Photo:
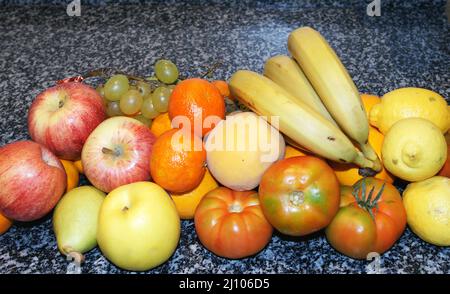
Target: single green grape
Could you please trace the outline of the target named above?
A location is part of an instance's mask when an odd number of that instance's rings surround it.
[[[152,120],[147,118],[146,117],[142,115],[137,115],[139,116],[132,117],[137,120],[138,120],[148,127],[150,127],[152,123]]]
[[[169,60],[164,60],[164,59],[156,62],[155,67],[155,74],[158,79],[162,82],[166,84],[171,84],[175,82],[178,79],[179,73],[178,69],[174,63]]]
[[[105,95],[104,86],[101,84],[97,86],[96,90],[103,98]]]
[[[151,94],[151,89],[150,84],[147,83],[142,81],[138,81],[136,85],[136,89],[141,93],[142,97],[146,97]]]
[[[143,98],[138,90],[131,89],[133,90],[129,90],[121,97],[120,102],[120,108],[123,113],[127,115],[132,115],[138,113],[141,108],[143,102]]]
[[[160,114],[154,107],[151,95],[149,95],[143,102],[141,108],[141,112],[143,116],[147,118],[152,119],[159,115]]]
[[[122,111],[120,109],[119,102],[117,101],[112,101],[108,103],[106,108],[106,112],[108,116],[108,117],[121,116],[123,115]]]
[[[106,83],[104,87],[105,96],[108,100],[112,101],[116,101],[120,100],[122,95],[123,95],[128,91],[130,86],[129,83],[128,78],[124,75],[118,74],[120,75],[115,75],[110,78]]]
[[[156,88],[152,95],[152,99],[153,105],[156,111],[163,113],[168,111],[168,106],[170,98],[171,92],[168,88],[162,86],[157,88]]]
[[[109,102],[109,101],[104,95],[104,87],[101,83],[96,89],[97,93],[99,93],[102,99],[102,102],[105,107],[107,107],[107,106]]]

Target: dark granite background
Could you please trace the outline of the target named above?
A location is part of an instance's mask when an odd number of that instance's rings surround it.
[[[445,15],[445,1],[405,1],[381,0],[381,17],[366,16],[366,5],[371,1],[230,1],[82,1],[81,17],[67,17],[65,5],[71,1],[11,1],[0,1],[0,145],[28,138],[26,123],[27,109],[36,95],[56,80],[101,67],[112,67],[142,74],[151,74],[154,61],[162,57],[173,59],[184,75],[195,76],[203,72],[207,66],[221,60],[224,65],[213,74],[215,79],[227,79],[236,69],[246,68],[261,72],[265,59],[276,54],[287,54],[286,43],[289,32],[300,26],[309,25],[319,30],[333,46],[353,77],[360,91],[381,95],[397,87],[412,86],[428,88],[448,98],[450,93],[450,28]],[[183,221],[181,242],[174,255],[168,262],[148,273],[367,273],[374,272],[368,262],[352,260],[339,254],[330,247],[321,233],[301,239],[289,238],[276,234],[266,249],[254,257],[232,261],[214,256],[199,244],[192,221]],[[32,224],[18,224],[0,238],[0,273],[67,273],[68,263],[58,251],[51,226],[51,215],[44,219]],[[407,230],[396,245],[380,258],[381,273],[450,273],[450,248],[440,248],[424,242]],[[122,273],[95,249],[86,255],[86,260],[81,269],[83,273]]]

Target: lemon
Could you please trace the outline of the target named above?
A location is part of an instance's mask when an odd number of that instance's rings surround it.
[[[420,181],[431,177],[438,173],[444,164],[447,158],[447,145],[444,136],[438,128],[431,122],[422,118],[408,118],[396,122],[390,129],[385,136],[382,148],[382,158],[385,168],[394,175],[402,179],[409,181]]]
[[[369,118],[370,124],[378,128],[385,135],[394,123],[402,119],[412,117],[420,117],[428,120],[432,122],[444,133],[450,128],[450,110],[444,98],[437,93],[426,89],[409,87],[397,89],[386,94],[382,98],[380,103],[373,106],[370,112]]]
[[[403,201],[407,214],[407,222],[414,233],[424,240],[435,245],[442,246],[450,246],[450,178],[438,176],[420,182],[409,184],[403,195]]]

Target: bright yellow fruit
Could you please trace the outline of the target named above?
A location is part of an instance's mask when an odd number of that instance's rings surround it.
[[[153,134],[157,137],[158,137],[168,130],[172,129],[171,122],[168,112],[158,115],[152,122],[152,124],[150,129]]]
[[[169,195],[157,184],[149,182],[137,182],[116,188],[107,195],[100,209],[98,221],[97,242],[104,256],[120,268],[135,271],[146,271],[167,261],[176,249],[180,234],[180,220],[174,204]]]
[[[424,240],[435,245],[442,246],[450,246],[450,178],[438,176],[420,182],[409,184],[403,195],[403,201],[407,214],[407,222],[414,233]]]
[[[208,170],[206,172],[200,184],[194,189],[186,193],[182,194],[178,194],[172,193],[171,196],[174,202],[179,215],[181,219],[191,219],[194,217],[195,211],[198,205],[202,199],[204,195],[218,187],[217,183]]]
[[[299,156],[306,156],[307,154],[303,151],[299,149],[293,147],[289,145],[286,145],[285,149],[285,153],[284,158],[289,158]]]
[[[79,173],[77,168],[74,164],[74,162],[66,160],[60,159],[61,162],[65,170],[67,176],[67,180],[66,191],[67,192],[77,187],[79,183]]]
[[[0,213],[0,235],[1,235],[7,231],[12,225],[12,221],[4,216]]]
[[[354,164],[348,164],[333,162],[330,161],[329,164],[333,169],[341,185],[351,186],[363,177],[359,175],[359,168]],[[384,137],[375,127],[369,126],[369,135],[368,139],[370,144],[374,149],[378,156],[381,157],[381,151],[384,139]],[[394,183],[394,176],[391,174],[383,167],[381,172],[376,175],[375,177],[383,180],[389,183]]]
[[[370,113],[370,112],[374,105],[379,104],[381,101],[380,97],[376,96],[377,95],[365,94],[361,94],[360,96],[364,106],[367,116],[368,118]]]
[[[394,175],[402,179],[409,181],[420,181],[431,177],[438,173],[444,164],[447,158],[447,145],[444,136],[434,124],[427,120],[420,118],[408,118],[398,121],[393,125],[385,136],[382,148],[382,157],[385,168]]]
[[[409,87],[397,89],[386,94],[382,98],[380,103],[374,106],[370,112],[369,120],[372,125],[376,127],[385,135],[390,127],[396,122],[402,119],[412,117],[418,117],[426,119],[432,122],[444,133],[450,128],[450,111],[444,98],[437,93],[426,89]]]
[[[73,162],[74,165],[77,169],[79,173],[84,174],[84,172],[81,160],[78,160]]]

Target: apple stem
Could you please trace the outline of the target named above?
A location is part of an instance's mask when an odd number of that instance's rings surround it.
[[[67,253],[67,256],[73,258],[74,262],[77,264],[81,264],[84,260],[84,255],[82,253],[74,251]]]
[[[104,147],[102,149],[102,153],[107,154],[113,155],[114,153],[114,151],[108,148]]]
[[[113,150],[109,148],[105,147],[103,147],[102,150],[103,153],[106,154],[112,155],[115,156],[120,156],[122,152],[120,148],[116,148]]]

